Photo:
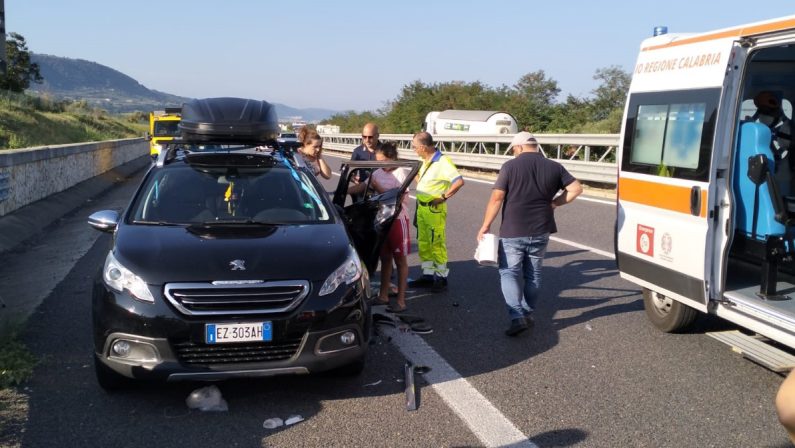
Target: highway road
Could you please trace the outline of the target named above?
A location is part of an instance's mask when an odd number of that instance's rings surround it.
[[[449,203],[448,232],[451,275],[449,291],[439,294],[413,291],[408,305],[433,325],[434,333],[422,336],[386,330],[374,341],[365,373],[355,378],[305,376],[216,382],[230,408],[227,412],[204,413],[186,408],[185,398],[203,383],[151,385],[115,394],[104,393],[95,382],[91,365],[90,306],[91,279],[104,261],[111,238],[90,229],[84,220],[94,210],[123,207],[140,179],[140,173],[101,197],[91,200],[21,249],[5,255],[0,271],[5,294],[26,294],[39,304],[26,326],[24,339],[41,360],[31,381],[15,397],[27,406],[26,421],[7,423],[0,441],[28,446],[200,446],[204,447],[259,446],[461,446],[706,447],[790,446],[774,415],[773,398],[782,377],[746,360],[703,333],[730,327],[717,319],[699,318],[695,331],[678,335],[660,333],[645,320],[639,288],[618,277],[612,257],[612,231],[616,208],[609,199],[585,197],[556,211],[559,232],[551,242],[544,265],[544,283],[534,331],[513,339],[502,334],[508,323],[495,268],[480,267],[472,260],[476,234],[491,187],[488,182],[471,179]],[[419,410],[407,412],[403,390],[403,367],[407,359],[432,368],[417,380],[421,396]],[[305,420],[295,425],[268,431],[261,424],[270,417],[286,418],[296,413]],[[411,275],[419,275],[417,254],[410,256]],[[327,155],[336,173],[341,159]],[[332,191],[338,177],[324,182]]]

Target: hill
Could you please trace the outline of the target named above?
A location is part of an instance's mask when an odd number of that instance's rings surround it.
[[[44,84],[32,84],[30,90],[38,95],[47,94],[56,99],[83,100],[91,107],[98,107],[114,113],[161,109],[166,106],[177,106],[190,99],[147,88],[131,77],[114,69],[95,62],[41,54],[31,54],[31,60],[39,65],[41,74],[44,79]],[[338,111],[316,108],[299,109],[273,102],[279,117],[301,117],[308,122],[314,122],[326,119]]]

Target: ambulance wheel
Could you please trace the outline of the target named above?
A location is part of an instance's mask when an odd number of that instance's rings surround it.
[[[663,295],[644,288],[643,293],[644,308],[647,316],[654,326],[664,332],[670,333],[684,331],[694,320],[697,315],[698,311],[690,307]]]

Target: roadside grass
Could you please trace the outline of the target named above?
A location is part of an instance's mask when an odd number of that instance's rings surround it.
[[[0,149],[12,149],[39,146],[139,137],[143,135],[148,126],[141,118],[142,114],[112,115],[103,110],[91,108],[81,101],[74,102],[53,100],[49,98],[9,92],[0,92]]]
[[[37,360],[20,339],[19,336],[22,324],[7,324],[0,326],[0,339],[3,343],[0,347],[0,390],[16,386],[27,380],[32,376]]]

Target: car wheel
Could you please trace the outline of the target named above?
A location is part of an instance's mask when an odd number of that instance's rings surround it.
[[[109,392],[129,388],[134,384],[133,380],[119,374],[101,362],[95,353],[94,358],[94,364],[96,379],[101,388]]]
[[[697,316],[698,311],[690,307],[663,295],[644,288],[643,291],[643,298],[646,315],[653,325],[662,331],[670,333],[683,331],[687,329]]]

